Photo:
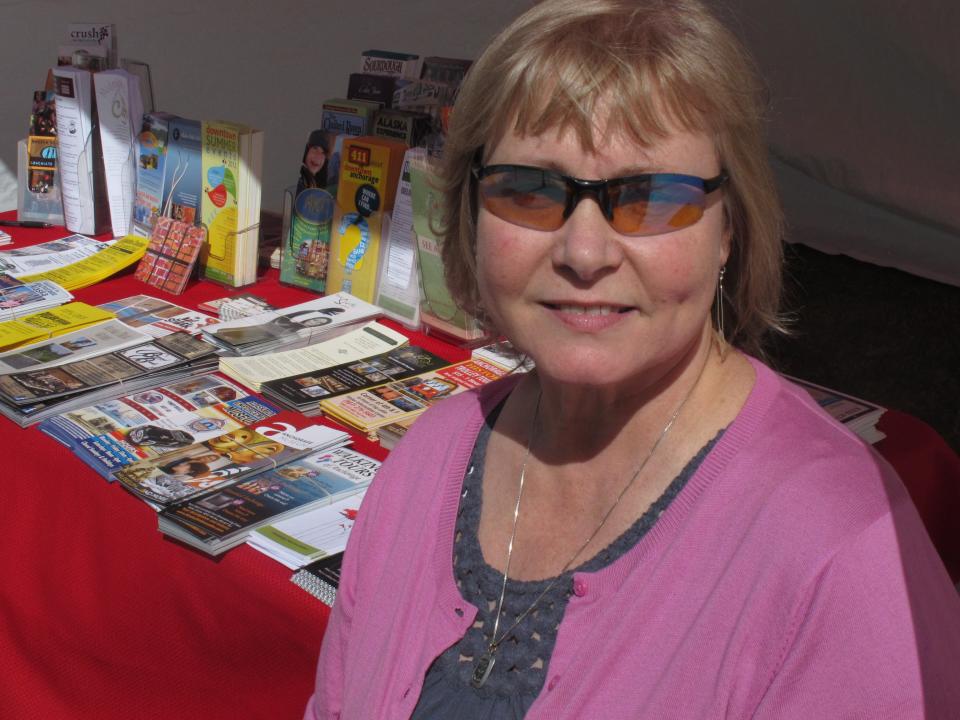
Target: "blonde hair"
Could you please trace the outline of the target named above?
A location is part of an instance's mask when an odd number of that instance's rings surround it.
[[[749,352],[760,353],[761,337],[770,329],[783,330],[778,314],[781,288],[782,244],[782,213],[767,159],[763,133],[763,89],[750,57],[732,33],[697,0],[545,0],[524,13],[496,37],[468,73],[455,104],[439,174],[443,201],[438,224],[447,283],[456,301],[468,312],[479,313],[475,257],[477,208],[471,168],[485,148],[489,152],[510,129],[522,135],[539,135],[550,129],[573,130],[586,152],[595,149],[598,115],[606,120],[606,131],[616,131],[645,147],[677,128],[710,134],[729,181],[723,191],[725,221],[732,243],[725,279],[729,341]]]

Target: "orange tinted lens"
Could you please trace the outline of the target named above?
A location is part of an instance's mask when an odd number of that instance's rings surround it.
[[[551,173],[532,168],[511,168],[489,174],[479,181],[479,192],[484,208],[499,218],[520,226],[541,230],[557,230],[564,222],[563,213],[566,201],[566,188],[562,180],[553,177]]]
[[[640,181],[628,182],[610,187],[609,193],[613,214],[611,224],[620,233],[634,236],[663,234],[687,227],[697,222],[703,214],[704,194],[702,187],[677,180],[677,176],[665,174],[649,176]]]

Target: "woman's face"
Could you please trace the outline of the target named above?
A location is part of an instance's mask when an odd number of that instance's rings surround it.
[[[585,385],[649,384],[664,376],[701,342],[708,342],[706,333],[720,269],[730,250],[724,231],[721,190],[708,195],[704,217],[689,227],[663,235],[636,237],[622,236],[608,224],[598,204],[589,196],[583,198],[559,231],[541,231],[516,226],[479,208],[477,232],[478,283],[484,308],[501,332],[536,361],[539,373],[557,382]],[[676,130],[645,148],[615,134],[599,143],[596,153],[585,152],[573,132],[549,131],[541,136],[507,135],[494,149],[487,164],[518,164],[550,168],[570,176],[587,179],[612,178],[651,172],[669,172],[712,178],[721,172],[714,144],[707,135]]]
[[[309,171],[313,174],[315,174],[323,168],[326,158],[325,150],[320,146],[312,146],[307,150],[305,163]]]

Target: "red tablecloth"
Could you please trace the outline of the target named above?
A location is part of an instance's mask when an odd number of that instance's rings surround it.
[[[327,618],[326,607],[289,582],[288,569],[243,545],[215,560],[165,538],[157,530],[154,512],[118,487],[105,482],[69,452],[35,428],[21,429],[0,417],[3,498],[0,521],[0,718],[298,718],[311,689],[315,662]],[[910,488],[956,580],[960,575],[956,520],[960,506],[960,460],[928,426],[909,416],[889,411],[880,424],[889,437],[877,447],[893,463]],[[95,303],[145,292],[161,296],[126,274],[75,293],[78,299]],[[281,306],[309,299],[309,293],[279,285],[275,271],[268,271],[252,291]],[[185,295],[169,299],[187,306],[230,293],[215,284],[193,282]],[[415,335],[413,339],[449,359],[465,358],[466,352],[430,337]],[[63,236],[63,230],[16,231],[16,246]],[[383,449],[359,439],[356,448],[382,458]]]
[[[23,429],[0,417],[0,475],[4,489],[0,517],[0,718],[298,718],[311,691],[315,664],[327,617],[325,606],[289,581],[290,570],[244,545],[215,560],[159,534],[155,512],[119,487],[105,482],[67,450],[34,427]],[[192,282],[183,296],[163,294],[133,279],[130,271],[106,282],[73,292],[77,299],[93,304],[145,292],[185,306],[238,292],[207,282]],[[267,270],[252,291],[279,306],[309,300],[316,295],[279,284],[276,270]],[[30,230],[7,228],[16,239],[13,248],[64,236],[64,229]],[[433,337],[413,333],[415,341],[449,360],[466,358],[469,353]],[[377,445],[356,437],[355,448],[381,459],[386,453]]]

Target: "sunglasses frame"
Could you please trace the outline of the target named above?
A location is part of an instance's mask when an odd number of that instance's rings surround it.
[[[566,195],[561,224],[554,228],[542,229],[547,232],[559,229],[572,214],[583,197],[590,195],[597,202],[606,220],[613,226],[613,216],[614,209],[609,189],[630,183],[649,181],[654,178],[667,179],[671,182],[688,185],[702,189],[705,198],[725,184],[730,178],[724,169],[715,177],[706,179],[701,177],[677,173],[650,173],[606,179],[592,180],[565,175],[552,169],[518,164],[502,164],[482,165],[477,161],[471,168],[471,172],[478,184],[477,190],[482,204],[482,194],[479,187],[480,181],[494,173],[506,171],[529,170],[541,173],[544,177],[561,180],[566,188]],[[659,230],[647,233],[626,233],[614,227],[621,234],[635,236],[663,234],[689,226],[678,227],[671,230]]]

